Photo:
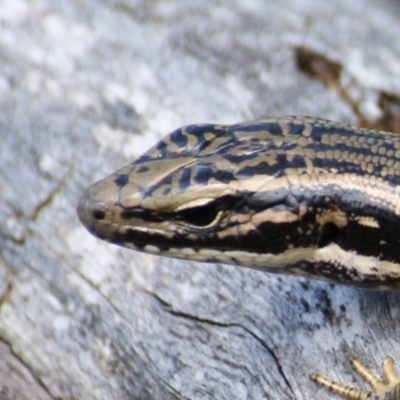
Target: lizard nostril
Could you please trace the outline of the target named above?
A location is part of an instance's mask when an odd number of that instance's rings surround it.
[[[109,218],[110,212],[108,205],[103,202],[97,201],[93,199],[93,190],[89,187],[83,194],[79,202],[77,209],[77,213],[79,218],[83,225],[87,228],[91,228],[99,222],[104,222]]]
[[[100,210],[94,210],[92,213],[93,218],[97,220],[104,220],[106,216],[105,212]]]

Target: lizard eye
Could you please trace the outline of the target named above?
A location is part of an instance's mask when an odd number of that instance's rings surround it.
[[[176,220],[190,226],[203,229],[213,227],[218,223],[222,216],[222,211],[219,203],[214,201],[206,204],[187,208],[179,210],[174,213]]]

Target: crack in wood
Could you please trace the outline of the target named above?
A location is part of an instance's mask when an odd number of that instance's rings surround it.
[[[264,340],[251,330],[243,325],[238,323],[225,323],[206,318],[201,317],[183,312],[175,310],[172,305],[156,293],[147,290],[144,291],[155,299],[165,308],[167,312],[175,316],[204,324],[225,328],[238,328],[242,330],[249,335],[259,343],[270,355],[274,361],[278,371],[280,375],[290,391],[295,396],[293,389],[290,383],[288,378],[285,374],[282,366],[279,361],[278,357],[273,350]]]
[[[37,375],[31,367],[31,365],[24,360],[14,349],[10,341],[9,341],[0,333],[0,341],[9,349],[10,353],[25,369],[29,374],[33,380],[51,399],[58,400],[64,400],[58,396],[54,396],[41,378],[37,376]]]

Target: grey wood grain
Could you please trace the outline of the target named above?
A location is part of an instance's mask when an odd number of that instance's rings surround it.
[[[389,353],[400,360],[398,293],[373,293],[286,276],[275,276],[231,266],[198,264],[155,257],[111,246],[90,236],[76,219],[75,208],[83,188],[133,159],[164,135],[181,125],[200,122],[231,123],[266,116],[306,114],[352,123],[377,120],[383,114],[378,103],[381,94],[400,95],[400,7],[397,1],[249,1],[110,1],[0,1],[0,222],[0,399],[328,399],[334,398],[308,380],[309,373],[320,372],[347,383],[354,383],[346,357],[354,353],[378,369],[382,357]],[[341,66],[343,86],[349,97],[300,71],[295,55],[298,48],[313,51]]]

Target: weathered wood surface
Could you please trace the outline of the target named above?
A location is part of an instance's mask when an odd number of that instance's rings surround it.
[[[396,1],[262,1],[116,1],[6,0],[0,2],[0,194],[0,298],[0,399],[318,399],[334,398],[310,382],[308,374],[318,371],[345,382],[354,383],[346,357],[354,353],[378,369],[382,357],[388,353],[400,360],[399,294],[366,292],[293,277],[276,276],[229,266],[206,265],[149,256],[111,246],[90,236],[76,219],[75,208],[83,188],[133,159],[167,132],[182,125],[199,122],[231,123],[266,116],[308,114],[345,122],[378,124],[384,113],[379,103],[389,103],[395,111],[400,90],[400,4]],[[304,74],[315,66],[315,77]]]

